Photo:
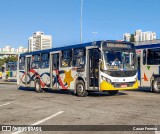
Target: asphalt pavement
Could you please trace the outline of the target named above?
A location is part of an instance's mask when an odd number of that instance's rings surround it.
[[[160,124],[160,94],[156,94],[146,90],[128,91],[121,91],[115,96],[110,96],[106,93],[91,93],[86,97],[78,97],[73,94],[73,92],[63,91],[55,91],[49,90],[43,93],[36,93],[33,88],[22,88],[17,85],[7,84],[0,84],[0,125],[34,125],[32,124],[40,125],[71,125],[71,127],[75,127],[72,125],[78,125],[79,128],[82,125],[95,125],[95,129],[97,125],[155,125],[155,126]],[[129,134],[135,133],[150,134],[158,134],[158,132],[152,131],[44,131],[43,134],[53,134],[51,133],[60,134],[68,134],[72,133],[73,134],[77,133],[78,134],[82,133],[91,134],[103,134],[107,133],[116,134],[122,133]],[[18,131],[14,132],[1,132],[4,134],[18,134]],[[40,132],[19,132],[22,133],[34,133],[38,134]],[[111,127],[114,129],[114,126]]]

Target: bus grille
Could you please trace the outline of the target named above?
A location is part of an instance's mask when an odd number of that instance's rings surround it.
[[[113,77],[131,77],[135,75],[136,75],[136,71],[109,71],[108,74]]]

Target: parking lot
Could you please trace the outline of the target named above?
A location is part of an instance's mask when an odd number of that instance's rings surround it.
[[[19,88],[19,86],[15,85],[0,84],[0,125],[31,125],[35,124],[40,125],[156,125],[160,124],[160,94],[152,93],[146,90],[132,91],[123,91],[119,92],[117,96],[110,96],[105,93],[91,93],[86,97],[77,97],[72,93],[65,91],[49,91],[42,93],[36,93],[33,89],[25,88]],[[154,133],[158,134],[158,132],[150,131],[142,131],[144,132],[136,131],[124,132],[109,132],[111,133],[144,133]],[[67,134],[72,133],[82,133],[80,132],[74,132],[64,131],[60,132],[54,131],[56,132],[41,132],[44,133],[63,133]],[[99,133],[108,133],[108,132],[100,131]],[[5,134],[12,133],[10,132],[2,132]],[[98,132],[89,132],[84,133],[96,133]]]

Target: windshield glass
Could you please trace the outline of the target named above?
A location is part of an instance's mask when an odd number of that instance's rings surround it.
[[[104,70],[124,70],[122,71],[127,70],[134,70],[136,69],[135,54],[133,51],[126,51],[128,50],[124,51],[126,50],[120,51],[120,50],[115,51],[111,50],[113,51],[109,50],[111,51],[103,51],[104,56],[103,59],[104,57],[103,63],[104,61]]]
[[[16,71],[17,69],[17,64],[15,63],[7,63],[6,66],[6,71]]]

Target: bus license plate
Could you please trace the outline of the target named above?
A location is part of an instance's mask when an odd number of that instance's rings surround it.
[[[126,84],[122,84],[121,87],[124,88],[128,86]]]

